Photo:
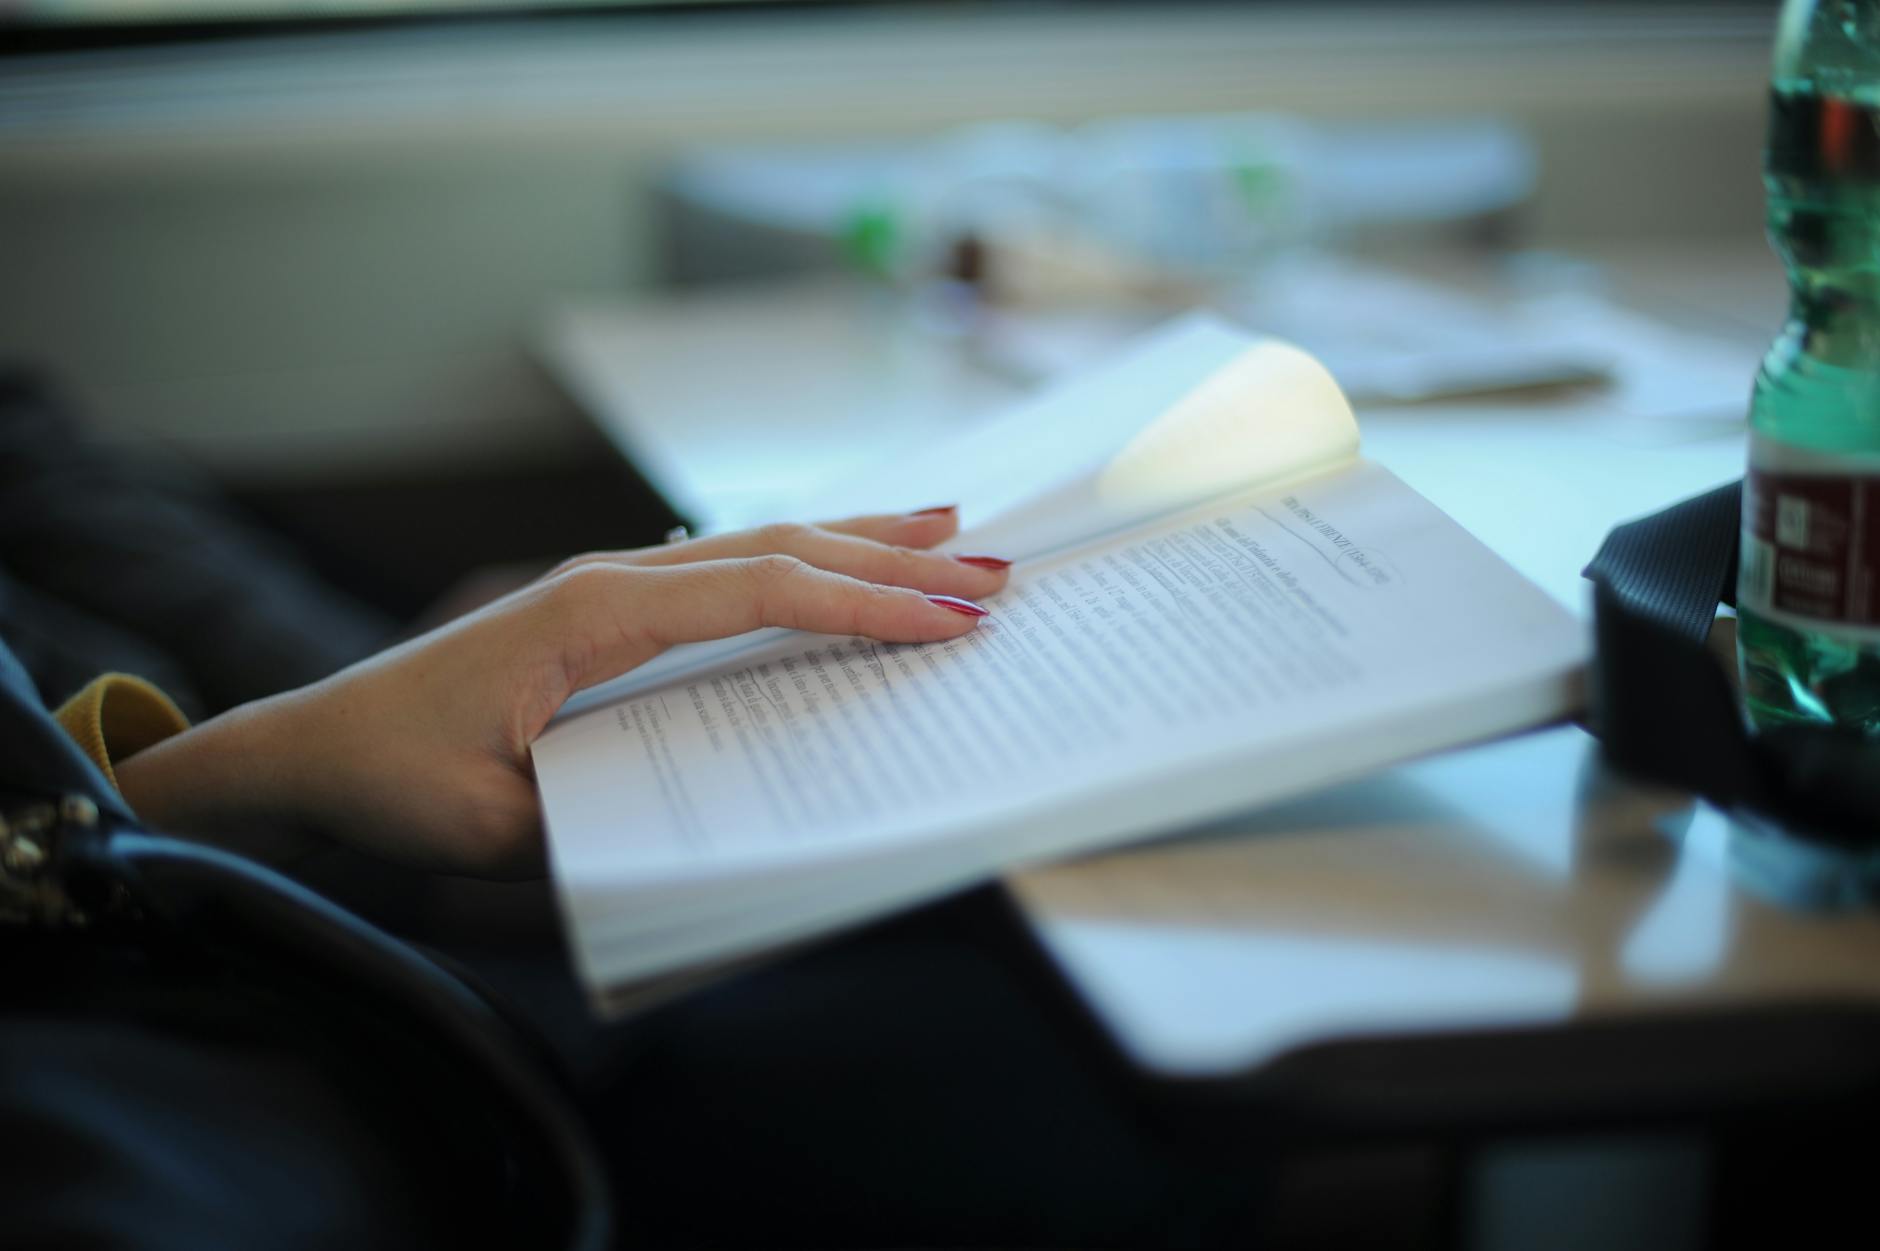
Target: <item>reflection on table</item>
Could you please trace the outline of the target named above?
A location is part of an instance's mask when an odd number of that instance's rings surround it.
[[[1199,1076],[1244,1072],[1293,1047],[1331,1037],[1432,1028],[1542,1024],[1677,1007],[1880,996],[1880,917],[1865,909],[1799,910],[1771,898],[1770,858],[1736,858],[1728,818],[1677,794],[1634,785],[1607,772],[1589,735],[1569,725],[1410,764],[1291,804],[1150,847],[1022,873],[1008,879],[1047,946],[1137,1062],[1161,1074]],[[1826,861],[1800,866],[1819,887],[1836,868]]]

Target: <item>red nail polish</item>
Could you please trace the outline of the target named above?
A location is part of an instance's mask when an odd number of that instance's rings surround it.
[[[930,595],[926,597],[930,602],[958,613],[974,617],[984,617],[990,614],[987,609],[968,601],[947,595]]]
[[[949,514],[957,510],[958,504],[951,504],[926,508],[913,511],[910,516],[932,516]]]
[[[1011,567],[1011,561],[987,555],[954,555],[953,559],[960,563],[982,569],[993,571],[1003,571]]]

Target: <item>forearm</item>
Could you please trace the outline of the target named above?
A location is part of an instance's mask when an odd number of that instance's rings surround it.
[[[294,692],[239,707],[151,746],[114,765],[120,792],[140,818],[156,828],[187,835],[279,864],[304,854],[320,843],[313,803],[301,775],[304,744],[296,730],[303,693]]]

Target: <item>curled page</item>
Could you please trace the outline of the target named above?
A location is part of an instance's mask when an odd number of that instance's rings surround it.
[[[1092,431],[1069,406],[1053,406],[1041,415],[1052,420],[1052,443],[1070,453],[1056,470],[1040,466],[1031,490],[1011,501],[980,501],[985,515],[965,514],[968,527],[953,544],[1031,557],[1094,538],[1224,495],[1305,476],[1352,460],[1360,441],[1352,411],[1330,374],[1305,352],[1276,340],[1251,340],[1209,319],[1189,319],[1167,332],[1185,345],[1215,347],[1224,337],[1235,349],[1164,408],[1137,413],[1134,426],[1119,437],[1116,428]]]

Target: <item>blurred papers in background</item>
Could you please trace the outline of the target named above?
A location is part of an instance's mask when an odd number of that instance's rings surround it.
[[[1377,125],[1317,124],[1272,114],[1117,119],[1066,128],[1018,122],[970,127],[919,142],[698,148],[675,161],[665,181],[671,217],[671,276],[682,282],[783,272],[847,261],[902,280],[948,268],[965,240],[1032,259],[1037,272],[991,278],[1006,302],[1046,301],[1067,293],[1051,285],[1042,257],[1059,256],[1058,281],[1075,286],[1073,257],[1108,259],[1112,276],[1131,273],[1204,281],[1235,274],[1290,245],[1485,232],[1528,197],[1537,175],[1532,150],[1516,129],[1488,118]]]
[[[1368,259],[1475,252],[1510,235],[1538,177],[1533,150],[1517,128],[1487,117],[1335,126],[1269,114],[1117,119],[1067,128],[1016,122],[971,127],[917,142],[704,147],[677,158],[664,180],[671,279],[686,284],[847,269],[872,275],[907,293],[906,313],[985,368],[1025,387],[1086,367],[1146,328],[1184,309],[1209,305],[1254,330],[1296,342],[1324,360],[1356,403],[1393,404],[1532,388],[1609,386],[1617,412],[1650,418],[1740,416],[1749,364],[1742,344],[1672,330],[1616,306],[1583,267],[1530,267],[1474,291],[1421,279]]]

